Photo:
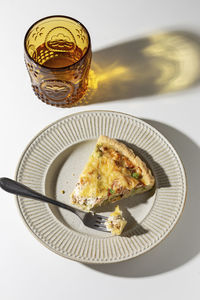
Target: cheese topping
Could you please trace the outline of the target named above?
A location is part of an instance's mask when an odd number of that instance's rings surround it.
[[[97,142],[96,146],[79,178],[79,181],[71,195],[71,202],[80,208],[88,211],[107,202],[114,202],[123,198],[126,198],[132,195],[146,191],[153,187],[154,183],[154,178],[144,162],[139,157],[135,155],[133,151],[127,147],[122,143],[104,136],[100,136]]]
[[[142,179],[142,174],[140,169],[135,168],[130,160],[115,150],[101,145],[96,145],[95,151],[92,154],[81,175],[80,179],[80,183],[82,187],[79,192],[79,196],[84,197],[106,197],[118,194],[122,194],[126,190],[130,190],[137,186],[138,187],[143,186]]]

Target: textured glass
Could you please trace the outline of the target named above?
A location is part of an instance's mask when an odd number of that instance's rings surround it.
[[[52,16],[40,20],[31,26],[25,37],[25,62],[30,76],[33,89],[38,98],[48,104],[63,107],[70,107],[83,97],[87,89],[88,81],[88,76],[91,60],[91,49],[90,38],[87,29],[79,22],[69,17],[61,16]]]

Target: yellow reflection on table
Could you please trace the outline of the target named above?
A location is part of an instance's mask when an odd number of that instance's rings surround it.
[[[90,104],[109,101],[121,100],[131,98],[145,97],[155,95],[159,95],[171,92],[175,92],[189,88],[199,84],[200,80],[200,37],[194,33],[183,31],[173,31],[169,32],[159,32],[143,38],[126,42],[104,49],[94,52],[89,76],[88,91],[81,103]]]

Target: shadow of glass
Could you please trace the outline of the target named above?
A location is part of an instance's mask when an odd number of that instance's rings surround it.
[[[192,259],[200,252],[200,243],[199,234],[200,222],[199,213],[200,209],[199,192],[197,188],[199,183],[200,158],[200,148],[187,136],[174,128],[159,122],[148,120],[144,120],[156,128],[167,137],[169,141],[173,144],[184,164],[188,181],[188,195],[184,211],[182,216],[175,228],[166,239],[153,249],[145,254],[134,259],[120,263],[104,265],[89,265],[87,266],[97,271],[115,276],[124,277],[139,277],[154,276],[178,268]]]
[[[200,83],[200,37],[192,32],[182,31],[170,31],[168,32],[159,32],[143,38],[126,42],[104,49],[94,52],[93,55],[92,64],[89,78],[88,91],[84,98],[77,104],[79,105],[110,101],[155,95],[182,90],[193,86]]]

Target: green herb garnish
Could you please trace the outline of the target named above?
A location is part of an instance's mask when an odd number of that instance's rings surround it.
[[[108,191],[112,194],[114,194],[115,193],[113,189],[111,189]]]
[[[131,174],[132,177],[136,179],[137,179],[141,176],[137,173],[135,172]]]
[[[100,148],[103,146],[101,145],[97,145],[96,147],[96,151],[99,155],[100,156],[104,155],[103,154],[103,152]]]
[[[96,145],[97,151],[101,151],[101,149],[99,149],[103,146],[100,144],[98,144]]]

